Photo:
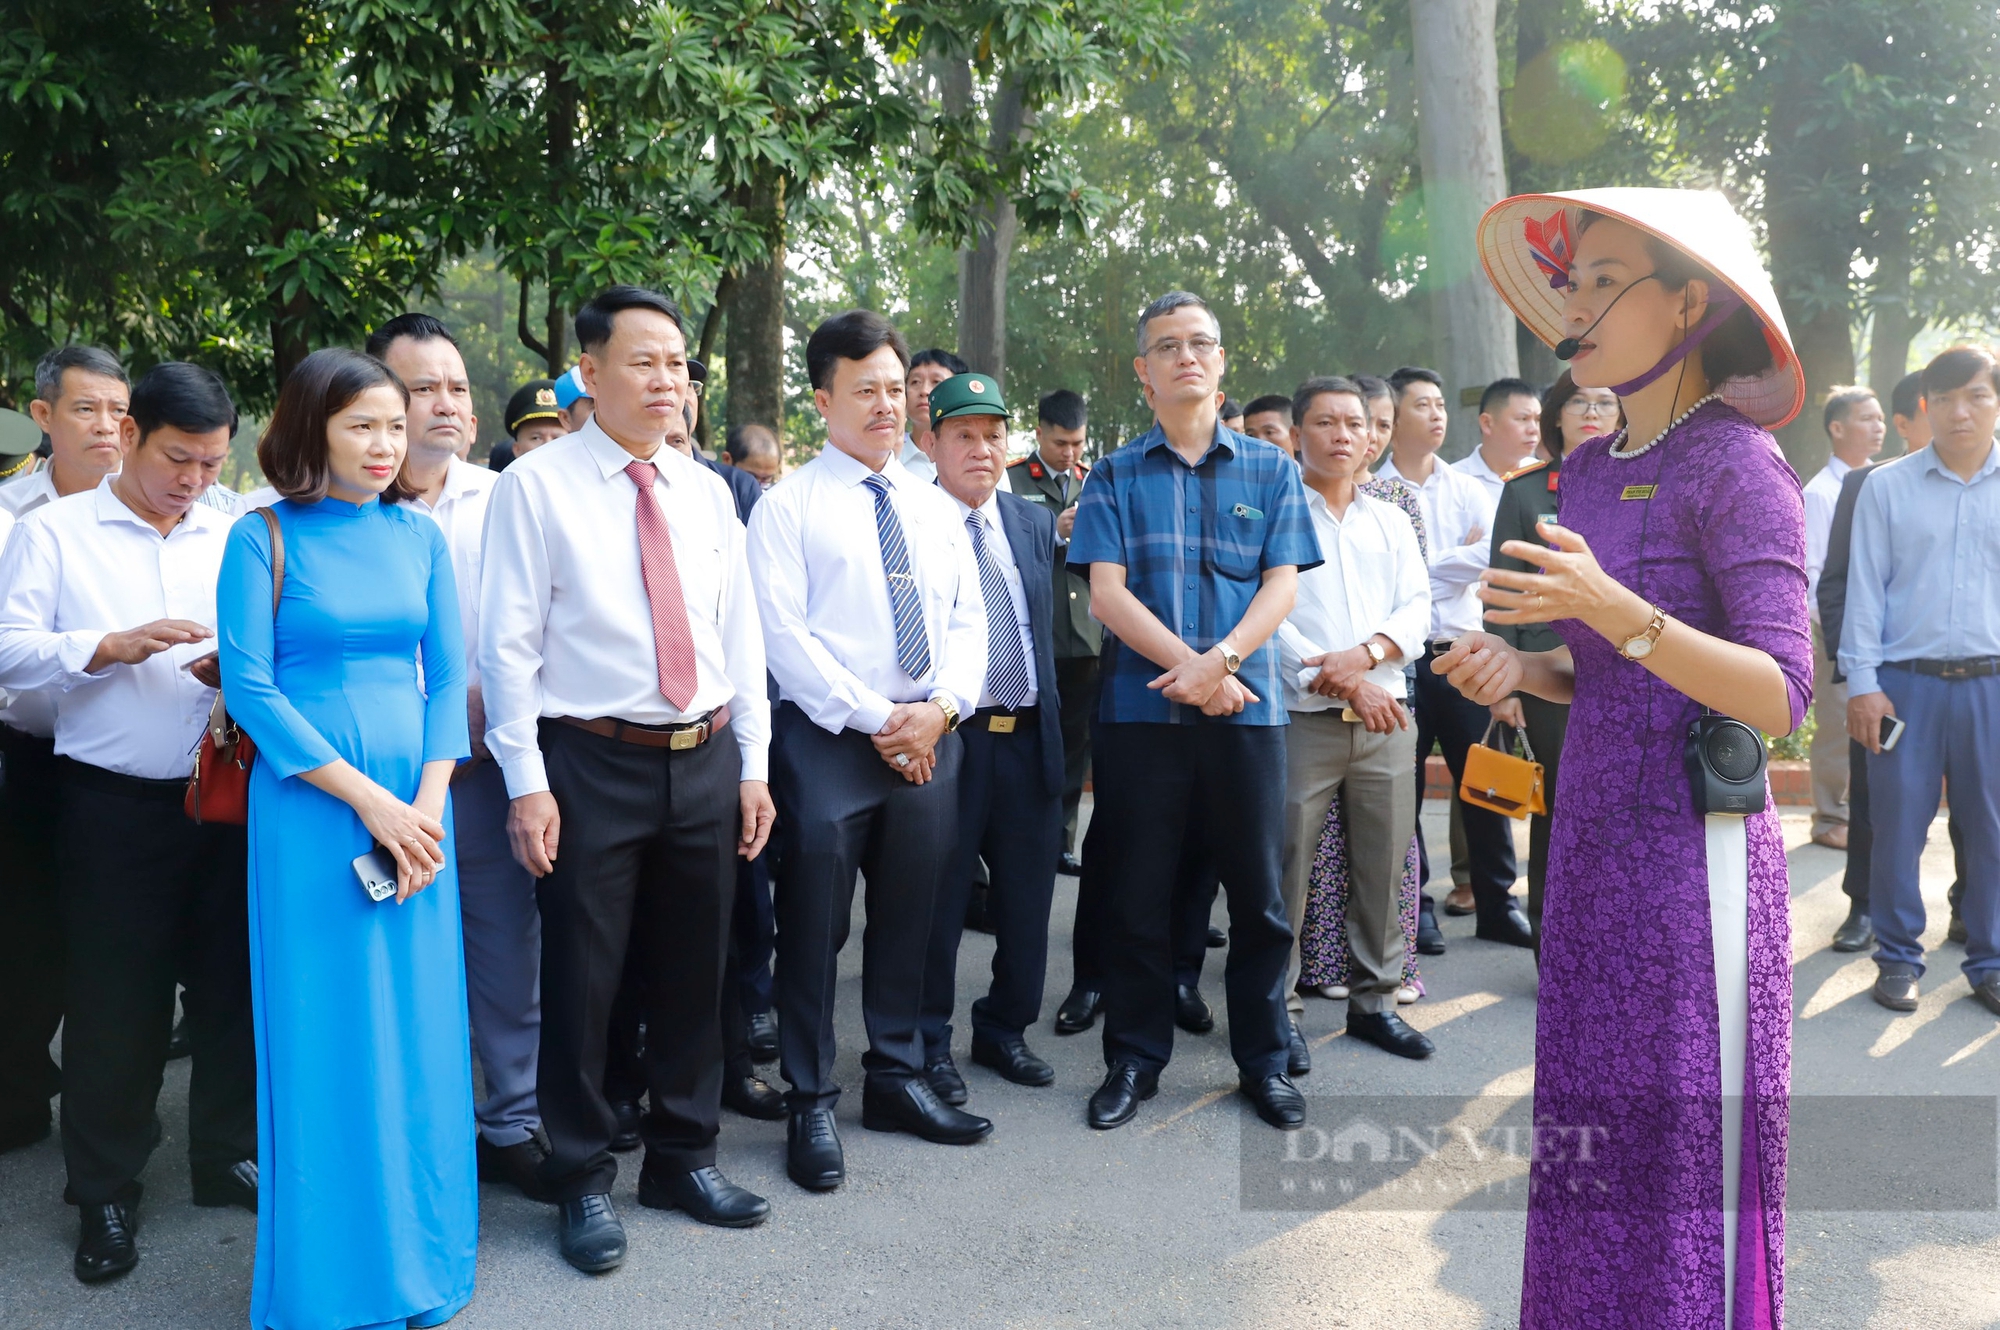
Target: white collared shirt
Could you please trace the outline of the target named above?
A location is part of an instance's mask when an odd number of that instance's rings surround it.
[[[232,518],[197,502],[165,538],[117,498],[109,476],[96,489],[43,505],[21,522],[0,563],[0,687],[47,691],[55,702],[55,751],[81,762],[135,777],[164,780],[186,777],[215,696],[183,667],[216,650],[214,639],[172,647],[136,665],[113,664],[92,675],[86,668],[105,635],[169,617],[216,626],[216,585]]]
[[[935,464],[916,444],[912,435],[906,433],[902,449],[897,460],[915,478],[924,483],[932,483],[938,478]]]
[[[1831,456],[1826,465],[1803,487],[1806,545],[1806,570],[1809,582],[1808,604],[1812,620],[1818,621],[1817,585],[1826,561],[1833,519],[1843,481],[1853,468],[1836,456]]]
[[[1307,713],[1343,705],[1341,700],[1306,691],[1299,684],[1304,658],[1354,648],[1380,633],[1394,642],[1402,654],[1370,669],[1365,678],[1407,701],[1406,666],[1421,656],[1430,619],[1429,574],[1408,515],[1394,506],[1357,491],[1344,517],[1335,517],[1321,493],[1307,486],[1307,505],[1325,562],[1299,574],[1296,604],[1276,634],[1287,709]]]
[[[13,478],[0,485],[0,508],[19,518],[59,498],[53,480],[53,467],[45,463],[31,474]]]
[[[1504,486],[1505,474],[1495,471],[1486,461],[1481,450],[1476,448],[1467,457],[1451,464],[1452,468],[1479,481],[1485,488],[1496,511]],[[1513,464],[1509,471],[1531,464],[1535,459],[1531,455]]]
[[[1497,503],[1479,480],[1439,460],[1434,464],[1429,480],[1421,484],[1399,473],[1392,456],[1383,460],[1378,476],[1403,480],[1416,490],[1428,536],[1431,595],[1431,619],[1428,636],[1432,639],[1451,638],[1484,628],[1484,606],[1475,593],[1480,575],[1490,564],[1490,543]],[[1478,538],[1466,540],[1476,530]]]
[[[409,501],[405,506],[433,517],[443,531],[451,557],[456,581],[467,660],[467,688],[479,684],[478,660],[481,556],[485,518],[493,484],[500,474],[453,457],[447,468],[444,484],[435,508],[420,497]]]
[[[744,533],[727,485],[700,464],[663,444],[649,460],[659,469],[651,493],[667,520],[696,654],[697,690],[686,712],[679,711],[660,692],[651,605],[643,579],[637,533],[637,488],[623,470],[634,459],[592,419],[581,430],[530,452],[493,478],[488,499],[480,586],[478,655],[487,723],[487,738],[513,798],[549,789],[537,733],[540,717],[613,718],[650,725],[686,722],[727,703],[745,780],[766,780],[770,726],[764,651],[745,558]]]
[[[1035,649],[1030,615],[1023,580],[1002,520],[997,489],[988,495],[979,511],[985,526],[985,543],[989,558],[994,562],[1006,586],[1025,654],[1029,689],[1022,707],[1037,705],[1039,685],[1035,663]],[[955,496],[944,491],[952,500],[963,524],[973,510]],[[982,708],[999,706],[989,686],[982,692],[980,703]],[[967,539],[971,540],[971,529],[967,525]]]
[[[879,733],[896,704],[923,701],[939,691],[950,693],[962,717],[974,713],[984,692],[987,657],[987,621],[971,542],[957,507],[939,487],[918,479],[892,458],[881,468],[901,527],[923,609],[932,669],[915,680],[900,665],[872,492],[863,482],[872,471],[832,444],[768,492],[752,512],[749,538],[750,560],[772,673],[784,697],[825,730]]]

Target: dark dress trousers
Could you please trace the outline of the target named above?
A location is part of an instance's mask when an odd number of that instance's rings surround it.
[[[1014,715],[979,711],[959,729],[964,751],[959,775],[958,834],[933,917],[926,969],[922,1021],[927,1061],[950,1052],[958,953],[975,864],[983,857],[989,871],[989,908],[997,943],[988,995],[974,1003],[971,1015],[974,1031],[993,1038],[1018,1038],[1038,1018],[1046,971],[1049,917],[1060,838],[1064,770],[1059,701],[1054,686],[1052,566],[1056,550],[1054,519],[1034,504],[1003,491],[997,496],[1004,534],[1019,570],[1028,606],[1038,690],[1035,705]],[[1006,728],[992,728],[997,714]]]
[[[53,741],[0,723],[0,877],[0,1016],[0,1146],[45,1135],[50,1121],[50,1102],[59,1090],[60,1074],[49,1049],[63,1016],[64,928],[57,865],[57,830],[60,806]]]

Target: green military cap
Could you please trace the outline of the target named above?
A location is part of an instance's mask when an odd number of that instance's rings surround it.
[[[957,375],[942,382],[933,389],[929,399],[931,428],[935,429],[943,420],[958,416],[981,415],[1007,417],[1011,414],[1002,399],[998,382],[990,376],[975,372]]]
[[[507,403],[504,424],[509,436],[515,435],[524,424],[533,419],[559,419],[555,384],[549,379],[536,379],[523,384],[511,397]]]

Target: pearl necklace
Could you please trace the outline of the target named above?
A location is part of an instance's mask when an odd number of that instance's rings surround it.
[[[1635,458],[1651,450],[1697,411],[1710,402],[1721,400],[1721,392],[1712,392],[1692,405],[1642,447],[1622,451],[1618,445],[1626,438],[1627,431],[1621,429],[1608,446],[1608,455],[1621,460]]]

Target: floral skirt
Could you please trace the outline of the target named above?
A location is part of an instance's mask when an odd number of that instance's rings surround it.
[[[1349,984],[1351,961],[1346,932],[1346,912],[1349,888],[1349,868],[1340,799],[1333,800],[1310,875],[1301,936],[1300,988]],[[1418,842],[1413,835],[1406,856],[1399,894],[1399,913],[1405,940],[1403,983],[1422,990],[1415,944],[1420,887]]]

